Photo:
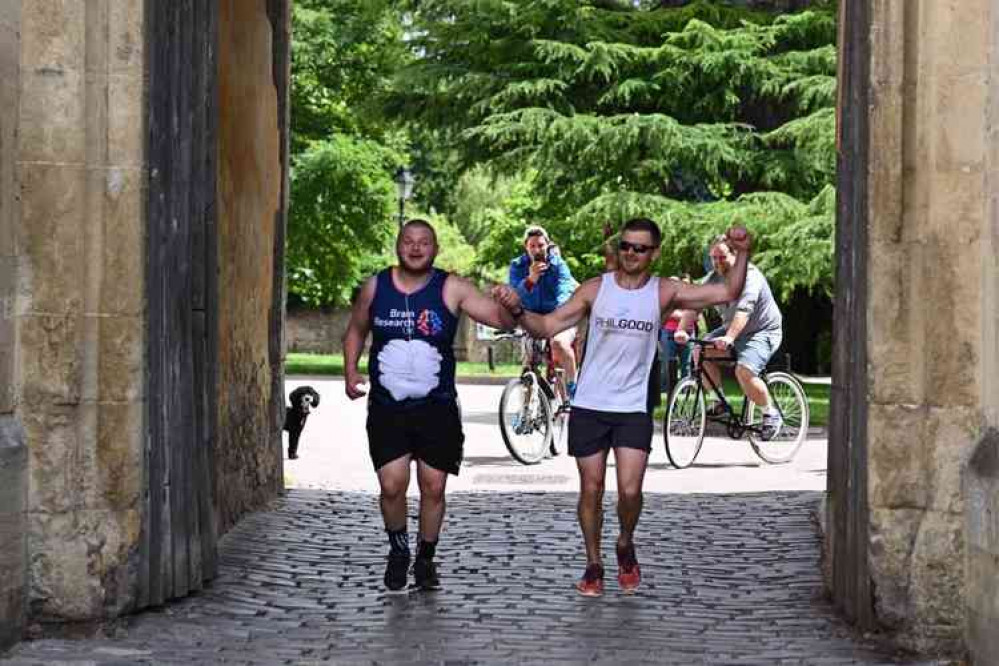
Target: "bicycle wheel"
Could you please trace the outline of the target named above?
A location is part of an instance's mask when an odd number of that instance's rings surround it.
[[[686,468],[694,462],[702,446],[705,434],[706,418],[704,395],[697,383],[692,377],[687,377],[679,382],[670,395],[669,404],[664,420],[664,436],[666,453],[672,465],[679,469]]]
[[[510,381],[503,390],[499,406],[499,419],[502,438],[511,456],[519,462],[529,465],[538,463],[544,458],[552,439],[552,421],[551,406],[548,398],[541,389],[532,374],[526,374],[522,377]]]
[[[800,383],[792,376],[783,372],[774,372],[766,376],[766,382],[773,403],[782,416],[782,424],[774,436],[765,440],[759,432],[762,422],[762,409],[750,401],[747,413],[747,424],[754,429],[749,430],[749,441],[756,454],[766,462],[776,464],[789,462],[796,454],[805,440],[809,425],[809,408],[806,396]]]

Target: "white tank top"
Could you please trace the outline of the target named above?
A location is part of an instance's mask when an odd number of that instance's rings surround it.
[[[604,273],[590,316],[584,357],[573,405],[592,410],[623,413],[647,412],[652,367],[657,353],[658,332],[661,319],[659,300],[659,277],[653,277],[640,289],[631,290],[618,287],[614,272]]]

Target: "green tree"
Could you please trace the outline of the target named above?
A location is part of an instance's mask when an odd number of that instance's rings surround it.
[[[398,158],[393,152],[372,141],[348,136],[336,135],[327,140],[315,141],[305,150],[293,157],[287,247],[289,293],[297,300],[312,305],[344,305],[348,303],[353,289],[362,279],[371,265],[371,257],[380,255],[394,233],[395,188],[388,171]]]
[[[424,0],[416,13],[411,43],[415,59],[401,71],[390,97],[389,111],[435,132],[454,149],[465,167],[485,163],[498,173],[530,173],[537,206],[532,220],[547,224],[581,278],[600,270],[603,225],[641,214],[662,221],[669,242],[661,270],[671,272],[700,266],[705,241],[734,221],[744,222],[761,237],[759,263],[771,268],[775,287],[785,294],[799,288],[820,292],[831,288],[831,207],[827,205],[835,172],[835,17],[833,4],[819,2],[809,11],[791,14],[770,13],[701,0],[679,8],[641,8],[629,3],[564,0]],[[501,210],[502,223],[490,224],[479,255],[497,268],[507,258],[498,248],[512,238],[515,216]],[[801,248],[814,263],[782,261]]]
[[[381,98],[399,67],[407,61],[399,2],[391,0],[297,0],[293,7],[292,24],[293,34],[291,104],[291,176],[289,223],[287,239],[288,297],[313,306],[347,304],[354,288],[379,257],[394,233],[395,188],[390,177],[397,166],[405,161],[406,133],[382,115]]]

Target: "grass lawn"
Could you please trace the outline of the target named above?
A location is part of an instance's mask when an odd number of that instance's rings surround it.
[[[289,353],[286,360],[285,370],[286,374],[319,375],[342,376],[344,366],[342,354],[328,355]],[[826,426],[828,422],[830,385],[826,384],[803,384],[810,405],[810,426]],[[520,371],[520,364],[497,364],[495,372],[490,372],[487,363],[475,363],[459,362],[457,366],[457,376],[462,377],[484,376],[503,377],[516,377]],[[726,398],[738,410],[741,406],[742,396],[735,379],[727,378],[724,386]],[[663,395],[663,406],[658,407],[655,412],[656,421],[661,421],[665,411],[666,396]],[[366,356],[361,361],[361,372],[367,373]]]
[[[830,385],[826,384],[820,384],[802,383],[808,400],[810,416],[810,426],[820,426],[824,427],[828,425]],[[726,378],[724,382],[724,391],[726,399],[736,410],[741,409],[742,401],[742,394],[735,378]],[[664,394],[662,398],[662,405],[655,410],[655,419],[660,422],[665,414],[665,408],[668,397]]]
[[[344,363],[342,354],[324,355],[297,353],[289,353],[286,360],[285,369],[286,374],[299,374],[341,376],[344,374]],[[456,372],[459,377],[482,376],[507,377],[516,377],[520,371],[520,364],[497,364],[495,372],[490,372],[487,363],[480,363],[458,362]],[[366,356],[361,359],[360,368],[361,373],[367,373],[367,360]]]

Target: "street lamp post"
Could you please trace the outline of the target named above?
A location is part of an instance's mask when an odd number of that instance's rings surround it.
[[[399,206],[399,212],[398,221],[400,228],[405,223],[405,203],[411,196],[415,180],[410,170],[406,167],[399,167],[395,173],[394,180],[397,187]]]

